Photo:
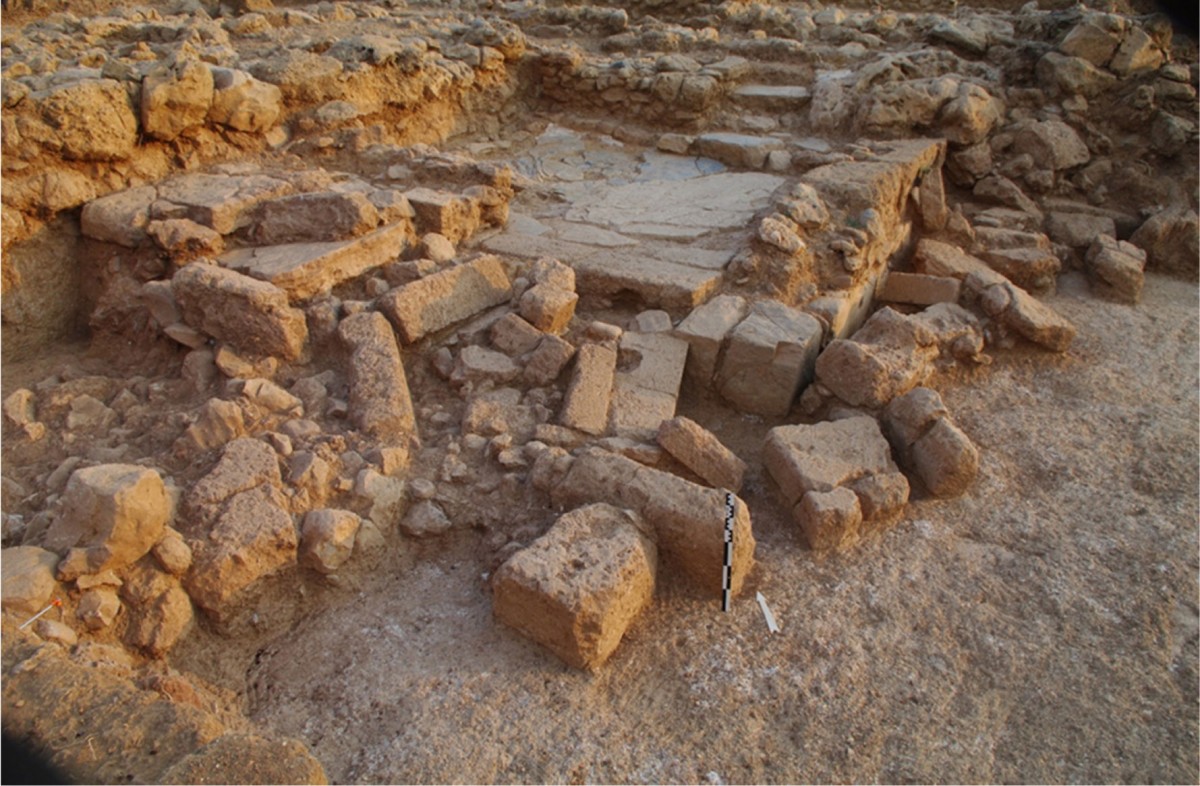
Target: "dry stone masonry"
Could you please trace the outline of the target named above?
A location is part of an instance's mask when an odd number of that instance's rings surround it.
[[[987,471],[986,448],[937,392],[984,376],[977,369],[1014,348],[1024,363],[1081,363],[1087,338],[1054,307],[1063,296],[1107,298],[1137,309],[1149,275],[1197,280],[1197,63],[1162,19],[1115,4],[1035,2],[1010,10],[910,1],[875,10],[759,2],[399,2],[96,4],[92,15],[30,0],[6,6],[2,73],[4,362],[3,441],[3,590],[5,727],[37,740],[75,780],[325,781],[303,744],[242,733],[213,709],[236,701],[169,666],[191,641],[271,640],[368,573],[430,561],[446,544],[473,543],[496,621],[575,668],[596,671],[615,658],[664,583],[684,588],[684,602],[713,605],[722,592],[726,492],[734,494],[732,593],[752,589],[760,545],[835,555],[867,539],[895,538],[910,501],[966,496]],[[158,762],[117,741],[96,761],[51,741],[34,703],[82,735],[157,735]],[[750,511],[780,511],[792,531],[759,543]],[[96,729],[85,721],[94,708],[119,701],[137,709]],[[24,369],[41,357],[62,367],[29,378]],[[59,599],[35,626],[17,626]]]

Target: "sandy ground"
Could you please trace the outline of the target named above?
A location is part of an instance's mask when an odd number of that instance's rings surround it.
[[[246,699],[252,719],[309,744],[335,782],[858,781],[1195,782],[1199,779],[1197,734],[1198,302],[1195,284],[1150,275],[1140,307],[1095,300],[1077,275],[1067,275],[1049,303],[1078,324],[1080,335],[1065,358],[1024,349],[996,352],[996,363],[962,378],[935,380],[954,417],[982,450],[981,475],[965,497],[948,502],[916,497],[897,526],[847,554],[820,559],[804,548],[758,458],[768,424],[718,409],[692,392],[681,401],[681,412],[703,420],[752,464],[746,491],[760,548],[748,590],[727,615],[664,572],[657,599],[599,675],[578,673],[491,619],[486,552],[475,532],[391,554],[378,569],[312,600],[321,610],[247,657]],[[753,598],[762,591],[783,628],[772,637]],[[555,514],[547,510],[522,513],[544,528]]]

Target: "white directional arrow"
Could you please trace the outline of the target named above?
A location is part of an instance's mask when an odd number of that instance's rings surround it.
[[[769,630],[772,634],[780,632],[780,629],[775,620],[774,616],[769,608],[765,599],[761,592],[756,592],[756,599],[759,604],[768,626]]]

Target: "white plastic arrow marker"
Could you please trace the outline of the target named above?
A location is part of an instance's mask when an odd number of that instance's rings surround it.
[[[772,634],[780,632],[780,629],[775,620],[774,616],[769,608],[765,599],[761,592],[756,592],[756,599],[759,604],[768,626],[769,630]]]

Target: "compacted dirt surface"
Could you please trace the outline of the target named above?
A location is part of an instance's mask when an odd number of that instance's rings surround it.
[[[389,783],[1200,782],[1200,290],[1196,32],[1141,3],[903,1],[892,8],[743,0],[202,2],[64,4],[30,0],[6,4],[3,25],[2,663],[3,731],[74,782]],[[732,607],[721,611],[724,485],[738,494]],[[780,447],[808,427],[845,427],[846,443]],[[592,525],[561,516],[591,502]],[[587,537],[616,518],[620,537]]]

